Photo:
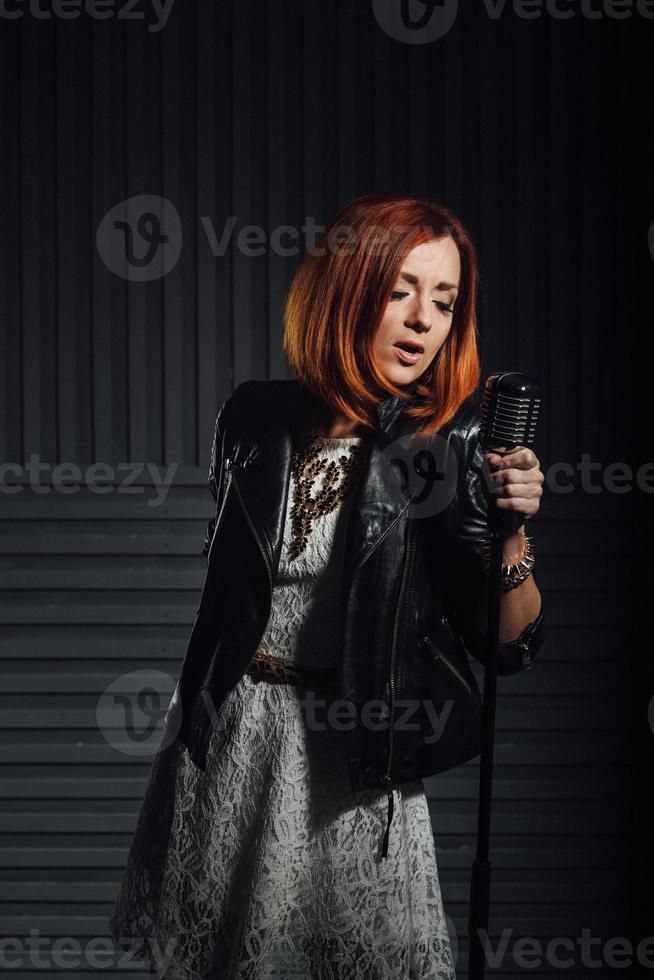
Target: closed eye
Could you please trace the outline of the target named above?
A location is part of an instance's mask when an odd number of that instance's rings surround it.
[[[454,308],[443,301],[433,300],[436,306],[444,313],[450,315],[454,313]],[[391,294],[391,300],[397,300],[405,298],[408,294],[408,293],[400,291],[393,291]]]

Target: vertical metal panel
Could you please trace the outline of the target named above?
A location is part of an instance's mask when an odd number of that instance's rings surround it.
[[[392,186],[393,160],[393,148],[399,138],[400,131],[406,124],[408,114],[398,113],[393,103],[393,92],[397,90],[394,85],[393,75],[389,70],[390,52],[395,46],[387,33],[377,28],[372,31],[374,66],[373,73],[371,77],[370,110],[374,123],[374,153],[373,190],[390,190]],[[439,123],[427,123],[423,121],[421,128],[430,134]],[[435,161],[430,159],[430,166],[435,169]]]
[[[297,56],[318,28],[321,10],[316,9],[315,16],[305,17],[301,8],[291,26],[277,11],[266,8],[265,54],[262,58],[266,71],[261,100],[265,108],[265,127],[261,127],[258,156],[261,162],[259,181],[265,193],[265,208],[260,209],[266,233],[265,257],[258,261],[266,275],[261,281],[262,315],[266,324],[267,343],[260,346],[266,355],[265,374],[271,378],[289,377],[290,373],[283,350],[283,313],[285,298],[292,272],[304,250],[304,240],[300,229],[304,224],[303,213],[315,213],[315,201],[310,192],[320,180],[322,151],[320,126],[321,116],[320,106],[319,57],[316,52],[313,59]],[[284,226],[294,230],[290,235],[280,236],[277,248],[275,233]],[[290,128],[298,134],[297,144],[291,144],[286,137]],[[282,254],[287,247],[295,252],[289,256]],[[295,72],[289,72],[290,64],[295,64]]]
[[[260,107],[252,104],[252,56],[251,33],[255,28],[251,9],[245,4],[232,6],[232,48],[234,52],[233,67],[232,141],[230,148],[232,157],[234,178],[232,191],[233,213],[237,222],[236,233],[252,221],[252,184],[251,171],[253,154],[257,150],[252,143],[252,129],[259,129],[264,117]],[[234,247],[232,261],[232,290],[234,345],[234,384],[238,384],[254,375],[253,302],[252,260],[239,247]]]
[[[163,279],[163,302],[165,313],[163,324],[163,361],[162,422],[166,461],[181,461],[184,457],[184,431],[185,403],[189,393],[185,389],[184,331],[194,331],[193,319],[187,320],[189,306],[186,301],[185,291],[190,281],[190,264],[193,254],[192,224],[194,217],[191,201],[195,174],[194,161],[195,145],[184,142],[183,116],[192,114],[191,105],[183,103],[186,73],[193,72],[194,59],[184,60],[182,52],[188,21],[193,18],[193,8],[185,8],[184,12],[176,17],[175,29],[162,32],[161,95],[163,111],[162,122],[163,194],[179,211],[184,231],[182,253],[179,261]]]
[[[549,390],[556,393],[557,402],[556,415],[547,415],[550,428],[550,458],[554,460],[574,459],[576,451],[576,432],[579,420],[578,407],[578,374],[579,356],[578,333],[575,317],[578,308],[572,270],[577,252],[574,238],[576,230],[571,222],[574,202],[571,161],[575,150],[574,122],[570,111],[574,89],[574,26],[552,18],[548,26],[549,59],[548,66],[550,102],[547,121],[549,142],[548,192],[548,209],[549,219],[547,245],[549,290],[548,305],[550,352]]]
[[[533,376],[538,376],[542,352],[538,350],[539,319],[537,312],[539,302],[537,244],[532,230],[537,226],[538,176],[539,168],[537,159],[538,145],[536,134],[539,126],[535,110],[537,79],[528,69],[536,57],[533,32],[523,31],[512,62],[513,72],[512,88],[515,93],[515,125],[519,135],[515,142],[514,165],[515,261],[513,292],[516,306],[516,328],[511,363],[519,364],[522,371]]]
[[[579,361],[577,368],[579,373],[580,413],[577,440],[578,454],[602,443],[601,380],[603,355],[601,342],[603,317],[611,314],[601,302],[603,288],[601,278],[606,236],[603,220],[604,209],[602,205],[605,193],[601,162],[605,138],[594,114],[584,108],[596,102],[606,84],[603,59],[590,56],[594,35],[585,31],[580,38],[581,61],[583,68],[580,74],[578,95],[580,112],[578,122],[580,132],[579,155],[579,196],[577,218],[581,232],[580,238],[582,245],[577,251],[578,276],[577,281],[579,318],[576,327],[579,332]],[[601,227],[594,227],[599,216]],[[593,230],[588,234],[583,234],[584,229]]]
[[[476,238],[478,245],[480,266],[479,315],[483,354],[487,369],[505,369],[500,353],[500,342],[503,329],[498,326],[505,321],[500,315],[500,299],[508,288],[506,271],[507,262],[501,246],[503,242],[502,231],[503,199],[500,190],[500,157],[503,151],[499,134],[502,109],[499,76],[500,53],[497,42],[497,26],[487,18],[480,18],[478,26],[478,48],[474,52],[479,61],[480,88],[478,93],[479,107],[479,151],[481,163],[478,193],[480,214]]]
[[[127,460],[127,423],[129,407],[126,332],[126,282],[109,271],[95,246],[95,233],[104,214],[127,196],[125,173],[125,33],[115,29],[115,24],[101,20],[93,22],[91,30],[92,79],[91,100],[92,126],[91,198],[89,202],[93,240],[88,243],[92,256],[92,300],[91,321],[92,341],[89,371],[92,381],[93,459],[98,461]]]
[[[94,241],[89,219],[90,107],[91,88],[89,73],[90,24],[86,19],[73,26],[65,22],[54,22],[56,65],[54,90],[56,94],[55,170],[56,182],[55,195],[56,221],[52,231],[56,246],[57,266],[56,304],[57,342],[56,356],[50,368],[57,379],[57,419],[58,457],[68,461],[91,460],[91,381],[88,369],[90,361],[90,333],[89,328],[91,255],[89,243]]]
[[[232,109],[233,90],[232,63],[234,55],[231,43],[231,9],[229,5],[220,6],[200,4],[197,13],[198,51],[197,63],[198,147],[197,159],[198,179],[198,225],[196,233],[198,333],[197,365],[198,381],[198,422],[195,442],[198,462],[206,471],[217,410],[234,387],[231,279],[232,250],[228,244],[221,244],[223,233],[233,214],[231,193],[233,169],[231,149],[233,120]]]
[[[0,141],[0,153],[3,192],[0,197],[0,262],[3,273],[0,283],[0,362],[2,374],[2,392],[0,396],[0,459],[17,461],[21,458],[24,444],[24,422],[22,380],[23,341],[20,326],[22,322],[22,262],[20,229],[22,204],[21,151],[21,102],[17,95],[21,90],[23,68],[19,40],[15,36],[13,44],[7,46],[0,63],[1,80],[0,97],[3,137]]]
[[[150,174],[152,132],[149,123],[154,115],[148,102],[147,81],[152,72],[152,66],[148,64],[148,55],[151,45],[143,33],[126,32],[127,92],[125,107],[127,196],[148,193],[150,180],[156,179],[156,174]],[[139,288],[127,288],[126,324],[128,333],[127,346],[127,362],[129,382],[128,450],[130,459],[148,459],[148,389],[156,381],[150,369],[147,326],[150,319],[149,298],[153,291],[152,284],[142,283]]]
[[[55,75],[53,24],[47,21],[35,35],[22,37],[22,66],[20,98],[22,124],[20,134],[22,204],[19,228],[14,228],[10,239],[21,252],[22,302],[21,334],[23,343],[22,410],[26,454],[35,453],[48,460],[58,460],[56,385],[57,380],[56,361],[56,258],[54,240],[56,226],[54,205],[56,184],[55,169],[54,86],[51,81]]]

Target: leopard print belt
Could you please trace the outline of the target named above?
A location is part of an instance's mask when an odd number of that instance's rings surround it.
[[[290,666],[282,660],[259,650],[246,669],[246,673],[261,679],[269,679],[274,681],[294,683],[312,689],[319,689],[331,693],[337,693],[339,689],[338,678],[338,673],[333,670],[309,667],[302,667],[300,671]]]

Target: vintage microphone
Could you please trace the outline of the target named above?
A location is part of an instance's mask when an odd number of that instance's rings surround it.
[[[472,868],[468,931],[470,942],[468,980],[483,980],[486,965],[480,930],[488,932],[491,867],[489,859],[489,841],[498,649],[499,637],[501,568],[505,537],[517,529],[523,519],[513,512],[499,510],[495,496],[490,497],[487,524],[490,541],[490,564],[488,584],[488,606],[485,645],[485,664],[483,698],[482,735],[478,811],[477,848]],[[498,447],[504,447],[499,456],[520,446],[530,447],[533,443],[540,404],[540,389],[532,378],[516,372],[499,372],[489,376],[485,384],[480,411],[479,441],[484,452],[498,451]]]

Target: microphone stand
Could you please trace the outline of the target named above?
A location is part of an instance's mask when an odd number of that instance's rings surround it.
[[[480,935],[482,929],[488,938],[491,867],[489,856],[489,843],[495,716],[501,590],[500,585],[504,543],[508,534],[515,530],[516,514],[502,512],[497,506],[496,498],[490,497],[487,524],[490,541],[490,563],[488,581],[488,600],[485,645],[485,664],[483,694],[482,737],[479,789],[477,843],[476,856],[472,866],[468,933],[470,938],[468,980],[483,980],[485,973],[485,954]]]

